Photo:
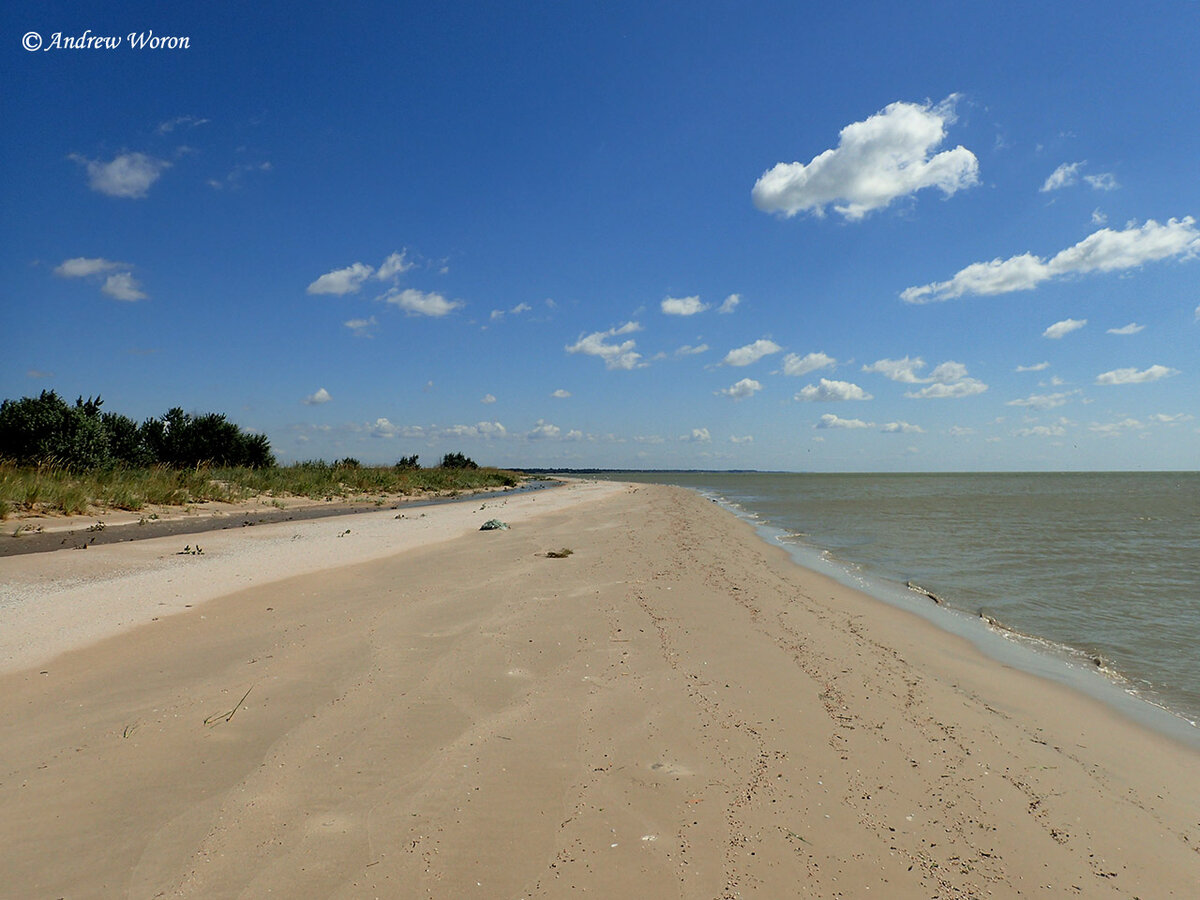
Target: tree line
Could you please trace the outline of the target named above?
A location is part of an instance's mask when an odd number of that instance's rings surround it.
[[[55,465],[77,471],[117,468],[144,468],[161,465],[177,468],[191,468],[203,465],[224,467],[271,468],[277,464],[266,435],[245,432],[222,413],[190,414],[175,406],[158,418],[149,418],[140,423],[122,414],[101,411],[103,399],[79,397],[71,406],[53,390],[0,404],[0,461],[10,461],[21,466]],[[478,469],[476,462],[458,451],[444,455],[439,467],[449,469]],[[417,455],[402,457],[394,467],[399,470],[420,469]],[[354,458],[335,461],[334,467],[356,468],[361,464]]]
[[[22,465],[54,464],[77,471],[119,467],[142,468],[158,465],[180,468],[210,465],[258,468],[275,466],[275,459],[266,435],[247,433],[220,413],[190,414],[175,406],[158,418],[149,418],[139,424],[126,415],[101,411],[102,398],[78,398],[72,406],[53,391],[42,391],[40,396],[4,401],[0,406],[0,457]]]

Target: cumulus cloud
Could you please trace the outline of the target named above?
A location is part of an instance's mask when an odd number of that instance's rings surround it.
[[[1094,175],[1085,175],[1084,180],[1095,190],[1109,191],[1118,189],[1120,186],[1116,180],[1115,175],[1111,173],[1101,173]]]
[[[925,433],[924,429],[917,425],[902,422],[893,422],[880,425],[879,430],[883,433],[902,433],[906,434],[913,433]]]
[[[401,309],[409,315],[415,316],[442,317],[465,305],[461,300],[450,301],[437,292],[425,292],[415,289],[409,288],[402,290],[392,289],[380,299]]]
[[[821,378],[818,384],[810,384],[801,389],[795,396],[795,400],[802,402],[829,402],[838,401],[869,400],[873,397],[860,387],[852,383]]]
[[[527,433],[526,437],[531,440],[541,440],[558,438],[561,434],[561,429],[557,426],[539,419],[534,428]]]
[[[1073,186],[1079,182],[1082,167],[1086,165],[1086,161],[1070,163],[1063,163],[1048,177],[1039,192],[1049,192]],[[1093,189],[1107,191],[1116,190],[1119,186],[1113,173],[1100,173],[1092,175],[1082,175],[1083,180]]]
[[[974,154],[962,146],[934,153],[946,138],[946,126],[955,121],[954,106],[958,95],[952,95],[938,105],[896,102],[861,122],[855,122],[842,129],[837,148],[826,150],[806,164],[797,162],[777,164],[761,176],[752,189],[752,200],[760,210],[791,217],[805,210],[822,217],[828,204],[847,220],[856,221],[897,199],[934,186],[947,196],[978,183],[978,161]]]
[[[927,364],[919,357],[914,359],[907,356],[901,359],[883,359],[862,367],[863,371],[881,374],[893,381],[911,384],[926,384],[925,388],[905,393],[906,397],[916,399],[953,399],[975,395],[987,391],[989,387],[980,380],[970,377],[966,365],[955,361],[946,361],[935,367],[927,376],[919,374]]]
[[[492,310],[490,314],[491,321],[499,321],[506,315],[518,315],[532,310],[531,306],[521,301],[520,303],[508,310]]]
[[[554,398],[559,399],[564,399],[568,398],[572,396],[571,392],[564,389],[557,389],[550,395]]]
[[[1049,362],[1045,361],[1040,363],[1029,365],[1018,365],[1015,370],[1018,373],[1042,371],[1050,367]]]
[[[1065,423],[1045,425],[1036,425],[1023,428],[1017,429],[1012,432],[1014,436],[1023,437],[1060,437],[1066,434]]]
[[[635,351],[636,342],[632,339],[617,343],[607,343],[613,338],[642,330],[639,323],[631,321],[619,327],[582,336],[574,344],[565,347],[566,352],[596,356],[604,360],[607,370],[631,370],[645,365],[641,360],[641,355]]]
[[[1049,192],[1071,186],[1077,183],[1079,169],[1086,163],[1080,162],[1064,163],[1057,167],[1040,188],[1040,192]]]
[[[345,321],[343,325],[350,330],[355,337],[371,337],[371,330],[377,325],[377,321],[374,316],[365,319],[361,318],[357,318]]]
[[[306,293],[313,294],[343,295],[357,292],[374,271],[373,267],[360,262],[356,262],[350,266],[340,269],[333,270],[323,275],[308,285]]]
[[[135,199],[145,197],[150,187],[172,163],[154,158],[142,153],[134,152],[119,155],[109,162],[93,160],[74,154],[70,158],[86,168],[91,189],[109,196]]]
[[[391,253],[383,262],[373,276],[378,280],[388,280],[413,268],[415,264],[407,259],[407,249]]]
[[[858,419],[844,419],[832,414],[823,414],[814,427],[820,429],[867,429],[875,427],[872,423],[868,423]]]
[[[762,385],[758,381],[748,378],[744,378],[728,388],[714,392],[716,395],[728,397],[736,401],[750,397],[762,389]]]
[[[722,361],[723,365],[742,367],[756,362],[764,357],[781,351],[782,349],[779,345],[768,339],[760,339],[752,343],[730,351]]]
[[[740,303],[742,298],[739,294],[734,293],[727,296],[717,310],[718,314],[732,314]]]
[[[130,272],[117,272],[107,276],[101,289],[103,293],[120,301],[133,302],[146,299],[147,295],[141,289],[141,284],[134,278]]]
[[[101,258],[89,258],[79,257],[66,260],[52,271],[57,277],[74,278],[85,277],[105,273],[124,266],[125,264],[116,262]]]
[[[1106,333],[1121,336],[1126,336],[1136,334],[1143,330],[1145,326],[1135,323],[1131,323],[1119,328],[1109,328]]]
[[[489,393],[482,397],[480,402],[486,405],[489,405],[497,402],[497,398],[493,394]]]
[[[736,436],[738,435],[731,435],[729,439],[731,443],[738,444],[744,444],[753,443],[754,439],[752,435]]]
[[[1110,371],[1098,375],[1095,382],[1098,385],[1118,385],[1148,383],[1156,381],[1179,374],[1178,370],[1159,365],[1154,365],[1140,371],[1135,368],[1123,368]]]
[[[1005,405],[1031,408],[1039,410],[1048,410],[1066,404],[1077,391],[1040,395],[1032,395],[1026,398],[1007,401]]]
[[[913,359],[907,356],[901,359],[882,359],[862,367],[864,372],[881,374],[893,381],[904,383],[920,383],[923,379],[916,373],[927,365],[921,357]]]
[[[711,443],[711,436],[708,428],[694,428],[689,435],[684,435],[679,439],[683,441],[698,443]]]
[[[332,397],[325,388],[320,388],[314,393],[305,397],[302,402],[306,405],[321,405],[331,401]]]
[[[688,296],[690,297],[678,298],[668,297],[661,301],[661,310],[664,314],[678,316],[691,316],[707,310],[709,306],[701,302],[699,296]]]
[[[1057,322],[1046,328],[1042,335],[1045,338],[1057,340],[1072,332],[1082,329],[1087,323],[1086,319],[1077,320],[1068,318],[1068,319]]]
[[[1029,253],[972,264],[961,270],[949,280],[905,289],[900,296],[905,302],[917,304],[943,301],[969,294],[994,295],[1033,289],[1047,280],[1092,272],[1109,272],[1136,268],[1146,263],[1173,257],[1190,258],[1200,252],[1200,234],[1195,227],[1195,219],[1190,216],[1180,219],[1169,219],[1164,226],[1151,219],[1141,226],[1131,224],[1119,232],[1104,227],[1047,260]]]
[[[788,354],[783,361],[783,374],[791,376],[802,376],[811,372],[826,368],[833,368],[837,361],[823,352],[814,352],[801,357],[796,354]]]
[[[134,302],[148,298],[139,281],[135,279],[131,271],[114,271],[127,268],[128,264],[100,258],[77,257],[64,261],[52,271],[56,276],[66,278],[90,278],[99,283],[103,277],[100,289],[106,295],[123,302]]]

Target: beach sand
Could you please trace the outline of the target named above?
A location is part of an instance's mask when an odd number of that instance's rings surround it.
[[[427,508],[423,517],[398,519],[391,511],[206,535],[203,555],[181,554],[181,537],[0,559],[0,894],[6,897],[532,898],[560,896],[722,898],[1196,897],[1200,878],[1200,754],[1133,725],[1097,702],[984,657],[967,642],[800,567],[719,506],[680,488],[580,482],[535,495]],[[508,531],[477,531],[491,517],[511,523]]]

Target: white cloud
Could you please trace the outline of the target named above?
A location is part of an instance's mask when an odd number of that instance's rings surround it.
[[[783,371],[785,375],[794,376],[801,376],[820,369],[835,367],[837,360],[823,352],[807,353],[804,358],[792,353],[785,356],[783,362]]]
[[[1120,336],[1124,336],[1136,334],[1143,330],[1145,326],[1135,323],[1131,323],[1127,325],[1119,328],[1109,328],[1106,333]]]
[[[1104,436],[1115,436],[1123,432],[1131,430],[1144,430],[1148,427],[1143,423],[1135,419],[1127,418],[1117,422],[1107,424],[1093,423],[1089,426],[1089,430],[1100,434]]]
[[[640,323],[631,321],[617,328],[582,336],[572,345],[565,347],[566,352],[596,356],[604,360],[607,370],[631,370],[645,365],[641,360],[641,355],[635,351],[636,342],[631,339],[617,344],[605,343],[609,339],[641,330]]]
[[[946,138],[946,125],[955,121],[954,106],[958,96],[952,95],[938,105],[895,102],[863,121],[852,123],[841,130],[838,147],[819,154],[806,165],[799,162],[779,163],[761,176],[752,189],[753,202],[761,210],[791,217],[804,210],[821,217],[829,204],[847,220],[858,221],[872,211],[886,207],[896,199],[933,186],[949,196],[978,182],[978,159],[963,146],[933,154]]]
[[[1041,410],[1047,410],[1066,404],[1077,391],[1073,391],[1042,395],[1032,395],[1026,398],[1007,401],[1005,405],[1031,408]]]
[[[1146,369],[1139,371],[1135,368],[1122,368],[1103,373],[1097,376],[1095,384],[1100,385],[1118,385],[1148,383],[1156,381],[1179,374],[1178,370],[1159,365],[1153,365]]]
[[[739,436],[735,435],[731,435],[729,439],[731,443],[738,444],[744,444],[753,443],[754,439],[752,435]]]
[[[515,315],[531,311],[532,307],[522,301],[509,310],[492,310],[490,314],[491,321],[497,321],[501,319],[506,315],[510,314]]]
[[[993,295],[1032,289],[1047,280],[1085,273],[1126,270],[1171,257],[1191,257],[1200,252],[1200,234],[1195,227],[1195,219],[1189,216],[1182,219],[1170,219],[1164,226],[1151,219],[1141,226],[1131,224],[1120,232],[1105,227],[1057,254],[1048,261],[1028,253],[1013,257],[972,264],[961,270],[949,280],[905,289],[900,298],[909,303],[939,302],[968,294]]]
[[[306,405],[318,405],[325,404],[333,399],[326,389],[320,388],[314,393],[305,397],[302,402]]]
[[[711,443],[711,436],[708,428],[694,428],[689,435],[682,436],[680,440],[688,442],[699,443]]]
[[[571,392],[564,389],[557,389],[550,395],[557,399],[564,399],[568,398],[572,396]]]
[[[728,397],[736,401],[750,397],[762,389],[762,385],[758,381],[748,378],[744,378],[728,388],[722,389],[714,393],[720,396]]]
[[[824,414],[814,426],[815,428],[824,429],[865,429],[875,427],[873,424],[857,419],[844,419],[832,414]]]
[[[967,377],[954,382],[930,384],[919,390],[905,393],[906,397],[916,399],[955,399],[979,394],[988,390],[988,386],[977,379]]]
[[[1077,320],[1069,318],[1055,323],[1045,329],[1042,336],[1049,339],[1060,339],[1070,333],[1083,328],[1087,323],[1086,319]]]
[[[561,430],[558,426],[548,423],[543,420],[539,420],[531,431],[527,433],[526,437],[531,440],[553,439],[561,436]]]
[[[183,115],[163,122],[156,128],[156,132],[161,135],[169,134],[177,128],[185,126],[192,128],[209,123],[210,119],[196,117],[188,115]]]
[[[679,357],[694,355],[698,355],[706,352],[711,348],[706,344],[701,344],[697,346],[685,345],[680,347],[674,352],[674,356]]]
[[[1013,436],[1024,437],[1060,437],[1066,434],[1065,427],[1061,424],[1056,424],[1052,425],[1039,425],[1018,429],[1013,432]]]
[[[1031,365],[1020,365],[1016,367],[1015,372],[1021,373],[1042,371],[1050,367],[1050,363],[1045,361],[1040,363]]]
[[[492,404],[497,402],[497,398],[493,394],[489,393],[482,398],[480,402],[484,404]]]
[[[1084,179],[1094,190],[1110,191],[1119,188],[1119,184],[1116,180],[1115,175],[1111,173],[1102,173],[1095,175],[1085,175]]]
[[[950,427],[947,433],[952,436],[959,437],[972,435],[975,433],[974,429],[968,427],[955,425]]]
[[[1075,162],[1073,163],[1064,163],[1057,167],[1040,188],[1040,192],[1048,192],[1071,186],[1078,182],[1078,171],[1085,162]]]
[[[375,273],[375,278],[379,280],[388,280],[413,268],[415,264],[407,259],[407,249],[391,253],[383,262]]]
[[[1200,322],[1200,305],[1198,305],[1194,312],[1194,322]]]
[[[377,325],[377,321],[374,316],[365,319],[359,318],[348,320],[343,323],[346,328],[350,329],[355,337],[371,337],[370,331]]]
[[[869,400],[873,397],[860,387],[852,383],[821,378],[818,384],[811,384],[804,387],[795,396],[795,400],[803,402],[822,402],[864,400]]]
[[[1094,225],[1103,226],[1107,224],[1108,219],[1107,215],[1098,208],[1091,213],[1091,221]]]
[[[1070,163],[1061,164],[1047,179],[1039,191],[1047,192],[1073,186],[1079,182],[1081,168],[1086,165],[1086,161]],[[1096,190],[1111,191],[1119,187],[1115,177],[1112,173],[1101,173],[1094,175],[1082,175],[1083,180],[1091,187]]]
[[[1151,414],[1148,418],[1155,422],[1172,426],[1193,420],[1194,416],[1184,413],[1177,414]]]
[[[863,371],[882,374],[889,379],[902,383],[928,385],[922,389],[905,393],[906,397],[916,399],[950,399],[970,396],[987,391],[989,387],[980,380],[970,377],[966,365],[955,361],[947,361],[938,365],[926,377],[917,373],[926,366],[923,359],[905,357],[901,359],[885,359],[863,366]]]
[[[441,317],[465,305],[461,300],[450,301],[440,294],[433,292],[423,292],[419,290],[410,288],[402,290],[392,289],[385,295],[381,299],[402,309],[409,315],[419,315],[431,317]]]
[[[333,270],[319,277],[307,287],[307,294],[319,294],[342,295],[359,291],[363,283],[374,271],[373,267],[356,261],[353,265],[341,269]]]
[[[71,278],[86,277],[110,271],[125,266],[125,264],[116,262],[101,258],[87,258],[79,257],[66,260],[54,269],[52,273],[60,277]]]
[[[101,288],[102,292],[120,301],[133,302],[147,298],[147,294],[142,291],[140,283],[134,278],[130,272],[117,272],[109,275]]]
[[[146,196],[149,188],[172,163],[135,152],[122,154],[107,163],[73,154],[70,158],[85,166],[89,179],[89,186],[94,190],[109,196],[131,198],[141,198]]]
[[[708,305],[701,302],[699,296],[688,296],[690,297],[678,298],[668,297],[661,301],[661,311],[665,314],[679,316],[691,316],[709,309]]]
[[[740,303],[742,298],[739,294],[734,293],[727,296],[717,310],[718,314],[732,314]]]
[[[862,367],[864,372],[881,374],[893,381],[905,383],[919,383],[924,380],[915,373],[926,365],[922,358],[913,359],[906,356],[902,359],[882,359]]]
[[[722,361],[723,365],[742,367],[756,362],[764,357],[781,351],[782,349],[779,345],[768,339],[759,339],[752,343],[730,351]]]
[[[905,422],[894,422],[884,424],[879,426],[879,430],[884,433],[925,433],[924,429],[919,426]]]

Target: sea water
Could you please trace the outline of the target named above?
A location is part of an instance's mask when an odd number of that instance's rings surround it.
[[[698,490],[753,521],[765,536],[791,549],[798,560],[884,599],[909,606],[942,626],[973,639],[987,652],[1007,658],[1006,648],[1020,648],[1012,662],[1083,688],[1100,678],[1111,688],[1091,691],[1107,701],[1118,695],[1169,713],[1189,741],[1200,738],[1200,544],[1200,473],[807,474],[765,473],[623,473],[620,478],[677,484]]]

